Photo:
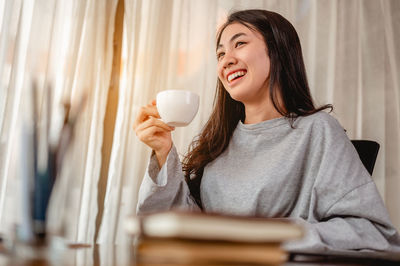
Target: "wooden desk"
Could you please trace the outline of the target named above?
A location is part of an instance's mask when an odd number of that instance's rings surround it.
[[[151,265],[178,265],[174,263],[164,264],[166,263],[142,263],[138,260],[140,256],[136,254],[134,246],[125,245],[121,246],[115,245],[97,245],[93,246],[78,246],[66,248],[52,249],[53,250],[45,249],[46,256],[42,258],[29,258],[16,251],[12,253],[3,249],[0,246],[0,265],[72,265],[104,265],[108,266],[119,265],[140,265],[144,266]],[[385,260],[354,258],[346,258],[334,256],[321,256],[297,255],[290,260],[280,265],[291,266],[320,265],[348,265],[352,266],[365,265],[400,265],[399,261],[396,262]],[[217,265],[213,263],[200,264],[196,263],[190,264],[179,264],[182,265]],[[232,263],[224,265],[245,265]]]

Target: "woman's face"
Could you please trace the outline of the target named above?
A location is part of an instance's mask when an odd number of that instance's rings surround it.
[[[218,61],[217,68],[218,76],[225,88],[232,98],[245,104],[252,103],[263,100],[268,92],[270,69],[270,61],[267,48],[263,38],[259,32],[252,30],[245,26],[239,23],[234,23],[227,26],[221,34],[220,42],[217,48],[217,57]]]

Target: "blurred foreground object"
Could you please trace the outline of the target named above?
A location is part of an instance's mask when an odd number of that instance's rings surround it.
[[[22,165],[21,174],[21,192],[22,197],[21,202],[22,218],[19,224],[16,225],[16,232],[13,241],[12,251],[19,257],[33,257],[42,258],[46,256],[48,240],[46,226],[48,220],[47,213],[50,199],[54,186],[61,171],[64,158],[73,140],[74,130],[78,116],[84,105],[86,97],[82,98],[75,113],[70,112],[71,107],[70,103],[64,103],[64,117],[62,126],[57,137],[52,141],[50,141],[50,131],[53,111],[51,107],[52,95],[53,90],[51,86],[46,86],[42,98],[41,106],[39,102],[37,83],[33,82],[29,91],[32,93],[31,97],[31,113],[32,121],[24,121],[22,133],[22,148],[20,152]],[[58,206],[61,210],[65,206]]]
[[[287,253],[281,246],[282,242],[298,239],[303,236],[303,227],[291,221],[282,219],[233,216],[214,214],[179,212],[170,211],[140,216],[129,217],[126,222],[126,228],[129,234],[138,237],[137,250],[137,258],[139,263],[158,263],[162,262],[177,263],[198,263],[202,262],[223,263],[230,262],[248,264],[246,263],[280,264],[288,259]]]

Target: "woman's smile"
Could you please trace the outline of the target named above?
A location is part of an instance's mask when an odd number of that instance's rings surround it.
[[[235,81],[239,81],[240,80],[246,75],[247,71],[248,70],[242,69],[238,70],[235,70],[228,73],[227,78],[226,78],[228,82],[231,86],[237,82]]]

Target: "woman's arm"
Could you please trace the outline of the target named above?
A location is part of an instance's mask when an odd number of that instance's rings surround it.
[[[191,198],[182,170],[181,164],[176,149],[173,145],[171,135],[171,131],[175,129],[169,126],[160,120],[160,117],[157,109],[155,99],[151,103],[141,108],[133,126],[136,134],[139,139],[153,150],[151,158],[139,191],[139,196],[137,208],[137,213],[140,214],[148,212],[163,211],[175,208],[186,209],[199,209]]]
[[[152,155],[139,191],[139,196],[137,208],[137,214],[175,209],[192,210],[200,211],[200,209],[191,196],[191,195],[183,174],[181,164],[175,146],[173,146],[170,151],[163,166],[159,168],[157,159],[154,153]]]
[[[342,128],[336,120],[326,115],[326,119],[320,120],[316,128],[319,136],[313,135],[313,144],[311,150],[315,155],[312,164],[314,169],[317,169],[314,184],[309,196],[308,215],[300,219],[309,231],[302,243],[293,244],[289,249],[321,250],[361,250],[365,249],[383,251],[400,251],[400,237],[390,220],[387,210],[374,182],[360,160],[354,147]]]
[[[373,181],[371,181],[349,192],[332,206],[322,217],[320,221],[298,219],[299,222],[304,225],[307,232],[305,237],[302,241],[290,243],[285,247],[291,251],[310,251],[314,252],[323,251],[336,250],[334,251],[349,250],[399,251],[400,251],[400,238],[398,233],[391,223],[386,209]]]

